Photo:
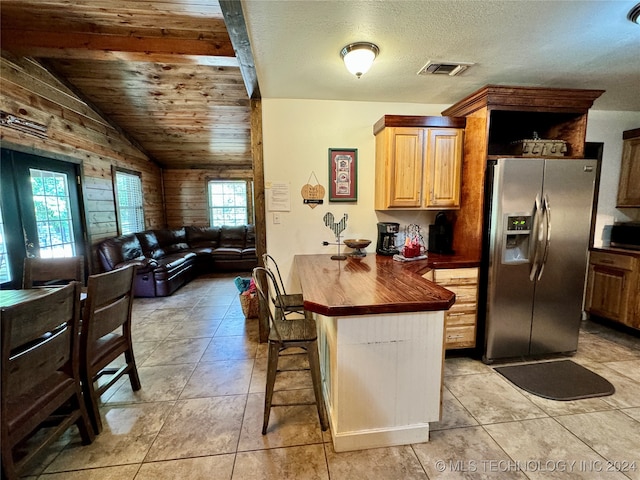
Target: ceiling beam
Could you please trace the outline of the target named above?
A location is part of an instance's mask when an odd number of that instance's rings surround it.
[[[205,40],[163,37],[149,37],[118,35],[111,35],[73,32],[27,31],[2,28],[0,35],[0,40],[2,48],[21,55],[54,58],[60,58],[60,53],[56,56],[56,52],[62,52],[65,58],[85,58],[87,52],[124,52],[148,55],[204,56],[235,57],[235,52],[231,43],[223,36],[216,40]]]
[[[250,99],[257,99],[261,98],[255,66],[248,34],[242,8],[242,2],[235,0],[219,0],[220,5],[231,42],[240,66],[241,73]]]

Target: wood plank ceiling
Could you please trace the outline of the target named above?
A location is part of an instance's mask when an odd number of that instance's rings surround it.
[[[16,55],[36,58],[63,80],[86,101],[97,109],[163,168],[250,169],[252,164],[250,140],[250,102],[218,0],[33,0],[2,0],[0,18],[2,49]]]

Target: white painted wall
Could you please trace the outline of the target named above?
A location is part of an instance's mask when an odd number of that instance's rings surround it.
[[[395,221],[404,226],[411,223],[422,224],[425,241],[429,224],[433,222],[435,212],[397,212],[392,215],[374,211],[374,195],[375,138],[373,134],[373,124],[385,114],[402,115],[438,115],[450,105],[430,104],[410,104],[283,99],[262,99],[265,182],[289,182],[292,209],[288,212],[279,212],[280,224],[273,224],[273,212],[267,211],[266,220],[267,248],[279,265],[287,286],[293,291],[300,291],[291,267],[295,254],[336,253],[337,246],[322,246],[321,241],[335,241],[332,231],[324,225],[323,218],[326,212],[332,212],[338,220],[346,212],[349,216],[343,238],[367,238],[373,241],[366,251],[375,255],[376,223],[382,221]],[[614,215],[620,220],[625,218],[615,206],[622,142],[622,131],[640,127],[640,112],[622,112],[592,111],[589,115],[587,141],[604,142],[603,178],[600,196],[598,223],[600,230]],[[358,201],[354,203],[328,202],[328,148],[358,148]],[[303,203],[301,188],[307,183],[315,184],[312,171],[326,190],[324,203],[313,209]]]

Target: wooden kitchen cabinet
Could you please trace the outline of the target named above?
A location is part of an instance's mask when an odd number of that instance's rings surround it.
[[[640,207],[640,128],[623,132],[623,147],[621,168],[617,200],[617,207]]]
[[[531,138],[535,131],[542,139],[566,141],[567,151],[564,158],[583,158],[584,154],[588,111],[603,91],[495,85],[487,85],[466,97],[442,112],[443,117],[466,118],[464,141],[464,159],[462,175],[461,209],[455,212],[455,222],[453,228],[453,250],[466,252],[481,257],[484,219],[484,186],[487,161],[507,156],[515,157],[514,142]]]
[[[453,269],[434,269],[427,273],[424,277],[455,293],[456,299],[454,304],[445,314],[445,349],[449,350],[453,349],[472,348],[476,345],[477,314],[478,302],[478,282],[479,268],[455,268]]]
[[[376,138],[376,165],[375,210],[401,210],[456,209],[460,207],[460,199],[464,122],[459,119],[440,117],[385,116],[373,127]]]
[[[640,252],[636,254],[612,250],[607,252],[597,251],[590,251],[585,308],[592,315],[599,316],[622,323],[633,328],[640,329],[640,258]]]

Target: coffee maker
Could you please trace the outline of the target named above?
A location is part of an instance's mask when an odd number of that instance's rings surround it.
[[[453,232],[453,228],[451,223],[444,212],[440,212],[436,215],[434,224],[429,225],[428,250],[430,252],[444,254],[452,254]]]
[[[399,253],[399,251],[395,245],[395,240],[396,236],[399,231],[399,224],[390,222],[381,222],[377,223],[378,235],[376,250],[376,253],[382,255],[391,256]]]

